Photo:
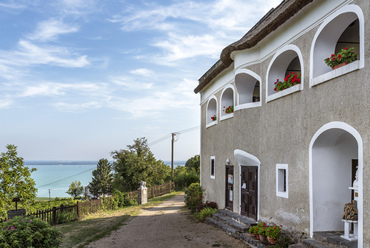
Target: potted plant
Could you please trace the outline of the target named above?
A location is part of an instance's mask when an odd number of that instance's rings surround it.
[[[276,82],[274,82],[274,90],[278,92],[286,89],[301,83],[301,74],[296,74],[295,72],[291,72],[285,77],[284,82],[279,81],[279,79],[278,78]]]
[[[215,115],[211,117],[212,121],[216,121],[217,119],[216,115]]]
[[[227,110],[224,110],[227,114],[235,112],[234,111],[234,106],[232,105],[227,108],[226,109]],[[223,107],[225,108],[225,106]]]
[[[249,228],[249,232],[252,237],[256,237],[258,228],[256,227],[258,226],[252,226]]]
[[[267,227],[266,223],[258,223],[258,229],[259,239],[262,241],[266,241],[266,233]]]
[[[349,48],[347,47],[343,49],[337,54],[338,55],[333,54],[329,57],[325,59],[324,60],[328,66],[330,66],[333,70],[343,66],[347,64],[351,63],[357,60],[357,54],[358,53],[354,52],[354,47]]]
[[[279,225],[275,225],[267,228],[266,233],[267,238],[270,243],[271,244],[275,244],[279,238],[281,234],[281,229],[282,225],[278,226]]]

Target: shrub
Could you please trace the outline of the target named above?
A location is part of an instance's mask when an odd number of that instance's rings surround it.
[[[117,202],[117,206],[119,207],[123,207],[125,205],[125,201],[124,194],[118,190],[115,190],[113,193],[113,195],[115,199]]]
[[[214,209],[218,209],[218,206],[216,202],[210,201],[211,202],[207,201],[206,203],[200,203],[197,207],[196,211],[199,212],[203,209],[207,207],[213,208]]]
[[[1,248],[20,247],[18,248],[29,247],[59,247],[62,241],[62,236],[61,232],[55,229],[50,227],[48,223],[40,219],[31,217],[23,217],[19,216],[12,219],[2,223],[0,223],[0,236],[3,242],[0,245]]]
[[[191,211],[193,214],[198,206],[198,205],[202,203],[203,199],[203,191],[205,191],[201,188],[199,183],[192,183],[189,187],[185,192],[186,196],[185,197],[185,202],[187,206]]]
[[[208,217],[212,216],[212,214],[217,212],[217,209],[216,209],[209,207],[205,207],[205,208],[201,210],[198,216],[199,220],[204,221],[206,217]]]

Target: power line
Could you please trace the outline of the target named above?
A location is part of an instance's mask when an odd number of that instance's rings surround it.
[[[161,142],[171,137],[172,135],[172,133],[171,133],[169,134],[168,134],[148,144],[148,146],[151,146]],[[197,127],[194,127],[180,131],[176,132],[172,132],[175,133],[177,135],[185,133],[192,131],[193,131],[200,128],[200,126],[195,126]]]
[[[41,188],[42,187],[43,187],[59,182],[64,180],[67,179],[74,177],[74,176],[82,174],[87,172],[90,171],[94,170],[96,168],[91,168],[93,169],[89,169],[79,173],[73,175],[59,180],[43,185],[38,187],[37,189]]]

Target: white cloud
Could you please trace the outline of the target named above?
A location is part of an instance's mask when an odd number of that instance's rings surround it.
[[[147,83],[141,82],[136,78],[129,77],[125,76],[122,76],[118,77],[111,77],[111,82],[115,84],[120,86],[124,86],[126,90],[135,91],[139,90],[140,91],[151,89],[153,85],[153,83]]]
[[[6,97],[4,98],[3,96],[0,102],[0,109],[4,109],[9,107],[13,104],[13,100],[9,99]]]
[[[148,69],[144,68],[139,68],[141,69],[138,69],[130,71],[131,74],[142,76],[149,77],[154,77],[155,75],[156,74],[152,71]]]
[[[10,2],[12,3],[0,3],[0,7],[2,7],[12,9],[22,9],[26,7],[27,6],[25,6],[21,4],[17,3]]]
[[[25,66],[35,64],[43,64],[59,66],[64,67],[85,67],[90,65],[86,55],[80,56],[72,54],[70,50],[66,48],[62,47],[50,46],[41,47],[34,44],[30,42],[25,40],[21,40],[18,44],[20,49],[14,52],[10,52],[11,57],[8,57],[16,64]]]
[[[51,20],[44,21],[38,24],[37,28],[34,34],[29,35],[28,38],[32,40],[36,40],[45,41],[54,40],[61,34],[66,34],[74,32],[76,32],[80,29],[76,26],[71,26],[66,24],[61,21],[53,19],[49,19]]]
[[[61,111],[70,112],[76,113],[81,112],[87,109],[95,109],[103,107],[101,106],[103,105],[99,102],[95,101],[90,101],[92,102],[73,103],[59,102],[51,104],[56,108]]]

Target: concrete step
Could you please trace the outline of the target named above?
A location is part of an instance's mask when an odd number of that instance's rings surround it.
[[[330,247],[330,248],[334,247],[339,248],[357,248],[357,241],[349,241],[344,239],[339,236],[342,235],[342,232],[315,232],[312,239],[304,239],[302,244],[306,246],[306,247],[315,248],[325,248]]]
[[[230,226],[236,229],[240,232],[243,233],[248,231],[249,230],[249,226],[247,226],[244,224],[240,223],[233,219],[228,216],[224,215],[220,213],[215,213],[211,216],[214,218],[225,223]]]
[[[228,210],[220,209],[222,210],[218,210],[218,213],[228,216],[236,221],[241,223],[247,226],[249,230],[249,226],[257,224],[256,221],[251,219]]]
[[[239,237],[239,233],[238,230],[228,225],[223,222],[212,217],[207,217],[205,221],[205,223],[210,224],[218,228],[223,230],[224,231],[228,234],[234,237]]]

